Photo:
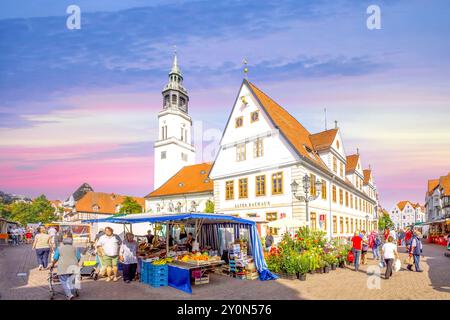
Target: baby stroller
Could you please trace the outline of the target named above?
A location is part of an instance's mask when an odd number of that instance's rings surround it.
[[[58,294],[64,297],[65,297],[65,293],[64,292],[56,291],[54,287],[56,284],[60,284],[59,278],[56,272],[54,272],[54,267],[50,267],[48,276],[49,292],[49,296],[50,300],[56,299],[55,298],[56,294]],[[75,291],[75,296],[78,297],[79,295],[79,293],[77,289]]]
[[[91,245],[86,250],[85,258],[83,262],[83,265],[80,270],[80,278],[87,277],[92,278],[95,282],[98,278],[99,271],[100,269],[99,262],[97,256],[95,252],[95,248]]]

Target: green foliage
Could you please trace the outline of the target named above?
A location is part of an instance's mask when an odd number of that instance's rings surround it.
[[[138,213],[142,213],[143,211],[142,206],[135,200],[131,197],[127,196],[122,203],[119,211],[120,213],[131,214]]]
[[[387,227],[388,228],[393,228],[394,226],[394,224],[391,219],[388,213],[383,213],[379,218],[378,222],[378,226],[379,230],[383,230]]]
[[[310,263],[309,256],[305,254],[297,254],[296,257],[296,271],[300,274],[305,274],[310,271]]]
[[[215,208],[214,203],[214,202],[210,200],[209,199],[206,203],[204,212],[207,213],[214,213]]]
[[[46,223],[51,222],[56,220],[56,216],[54,214],[54,209],[51,204],[44,195],[42,195],[34,199],[32,203],[19,202],[13,203],[10,207],[11,211],[10,218],[11,220],[19,222],[23,225],[30,223]]]
[[[276,273],[280,273],[282,270],[282,259],[281,255],[277,254],[270,254],[265,256],[265,259],[269,270]]]
[[[8,220],[9,220],[11,216],[11,212],[10,205],[6,204],[1,201],[0,202],[0,217],[2,217]]]

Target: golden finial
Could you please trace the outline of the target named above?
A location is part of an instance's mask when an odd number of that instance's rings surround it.
[[[243,61],[244,68],[243,68],[245,80],[246,79],[248,78],[248,68],[247,66],[248,62],[246,58],[244,58]]]

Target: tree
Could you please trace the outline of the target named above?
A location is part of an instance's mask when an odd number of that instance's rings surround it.
[[[51,204],[44,195],[42,195],[34,199],[32,203],[20,202],[13,203],[11,206],[11,220],[19,222],[23,225],[30,223],[46,223],[54,221],[57,218],[54,214],[54,209]]]
[[[7,219],[7,220],[10,219],[11,214],[11,210],[9,205],[5,203],[1,200],[0,201],[0,217]]]
[[[142,213],[143,211],[142,207],[136,200],[131,197],[127,196],[122,203],[119,212],[122,213],[130,214],[137,213]]]
[[[394,224],[391,219],[388,213],[384,212],[383,212],[381,216],[379,217],[378,226],[379,230],[383,230],[387,227],[390,228],[394,227]]]
[[[210,201],[212,200],[207,200],[206,205],[205,203],[205,208],[204,212],[207,213],[214,213],[215,207],[214,202]]]

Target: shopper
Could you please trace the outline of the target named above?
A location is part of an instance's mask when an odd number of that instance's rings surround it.
[[[421,235],[419,231],[416,230],[412,233],[414,234],[411,241],[411,247],[409,253],[409,257],[413,257],[414,261],[415,271],[418,272],[423,272],[420,267],[419,262],[420,264],[420,254],[421,256],[423,250],[422,243],[420,239]],[[410,271],[412,271],[412,265],[408,265],[407,268]]]
[[[359,267],[359,262],[362,249],[362,242],[363,240],[357,231],[356,233],[355,231],[354,235],[351,240],[352,242],[352,249],[354,257],[354,261],[355,271],[358,271]]]
[[[409,227],[405,234],[405,238],[406,252],[410,253],[409,252],[411,243],[413,234],[411,229]]]
[[[11,231],[12,243],[13,246],[18,246],[19,244],[19,230],[17,226],[14,226]]]
[[[137,253],[138,247],[137,243],[134,239],[134,235],[131,233],[127,233],[125,239],[122,244],[120,249],[119,258],[123,265],[123,279],[127,284],[134,280],[136,276],[137,264],[138,260],[137,259]]]
[[[394,259],[398,259],[398,256],[397,247],[392,236],[389,236],[387,242],[383,245],[382,250],[383,257],[385,261],[386,266],[385,279],[388,280],[392,275],[392,270]]]
[[[26,243],[28,244],[32,243],[33,234],[31,228],[27,228],[26,235],[25,233],[26,239]]]
[[[112,227],[105,227],[105,235],[101,236],[97,243],[97,250],[102,262],[102,268],[103,270],[99,273],[104,274],[104,270],[106,270],[107,277],[106,281],[118,281],[118,268],[117,266],[120,247],[122,242],[118,235],[114,235]]]
[[[32,247],[32,249],[35,249],[36,251],[37,260],[39,265],[39,270],[47,269],[48,267],[48,261],[50,252],[51,244],[51,238],[46,232],[45,226],[41,226],[38,228],[38,232],[35,237]]]
[[[373,240],[371,250],[372,248],[373,258],[375,260],[380,260],[380,256],[379,249],[381,245],[381,241],[378,235],[378,234],[375,233],[374,238]]]
[[[387,227],[386,226],[384,233],[384,241],[387,241],[390,234],[390,229]]]
[[[186,241],[186,244],[185,245],[188,251],[188,252],[192,252],[193,242],[194,242],[193,235],[194,234],[190,233],[189,232],[188,237]]]
[[[269,251],[272,246],[274,242],[274,239],[271,233],[269,227],[266,232],[265,243],[265,247],[266,251]]]
[[[76,281],[76,277],[79,273],[79,263],[81,256],[79,252],[73,245],[73,239],[71,234],[68,233],[63,236],[63,238],[61,242],[55,250],[51,267],[53,268],[58,261],[57,269],[57,273],[60,281],[65,293],[68,300],[72,300],[75,296],[76,290],[74,283]]]
[[[368,239],[366,235],[366,231],[364,230],[363,229],[361,233],[362,237],[362,242],[361,259],[361,264],[365,265],[366,263],[366,256],[368,249]]]

